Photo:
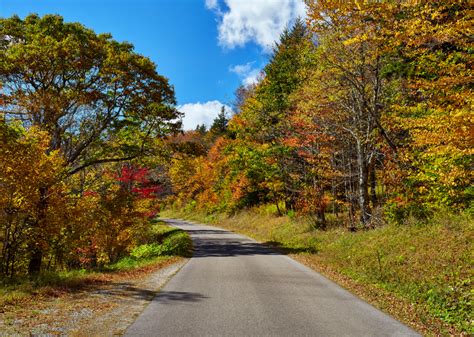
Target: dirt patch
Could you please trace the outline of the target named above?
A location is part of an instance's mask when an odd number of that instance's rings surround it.
[[[156,295],[161,287],[188,261],[183,258],[173,258],[167,261],[151,266],[130,272],[97,275],[88,282],[77,289],[64,289],[52,288],[50,292],[43,292],[39,295],[14,306],[5,306],[0,314],[0,336],[13,336],[17,335],[38,336],[52,335],[57,336],[113,336],[122,335],[126,329],[136,318]]]

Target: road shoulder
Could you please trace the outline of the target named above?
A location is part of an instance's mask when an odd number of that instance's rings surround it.
[[[105,275],[80,290],[66,291],[54,290],[58,292],[42,298],[34,298],[30,303],[26,303],[20,307],[4,308],[0,315],[0,335],[57,335],[80,336],[114,336],[121,335],[134,321],[167,282],[175,274],[187,263],[188,259],[175,257],[159,264],[133,272],[116,275]]]

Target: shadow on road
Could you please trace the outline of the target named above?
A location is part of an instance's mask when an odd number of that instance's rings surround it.
[[[209,298],[199,293],[188,292],[166,291],[160,291],[154,301],[159,301],[160,303],[167,304],[172,304],[178,302],[198,302],[204,299]]]
[[[261,244],[253,242],[245,242],[234,239],[216,238],[207,238],[193,237],[194,252],[193,257],[199,258],[200,257],[226,257],[248,255],[281,255],[281,254]]]
[[[187,292],[165,291],[154,291],[131,286],[130,283],[123,282],[121,283],[115,283],[114,288],[97,290],[92,292],[92,294],[111,296],[111,297],[120,298],[134,299],[151,301],[153,299],[165,304],[171,304],[175,302],[197,302],[209,298],[199,293]]]
[[[194,229],[188,230],[187,228],[187,232],[191,235],[235,235],[235,233],[229,231],[221,230],[200,230]]]
[[[275,255],[303,253],[317,253],[317,250],[312,247],[289,247],[282,243],[277,241],[270,241],[263,243],[258,243],[242,237],[230,231],[217,229],[203,229],[195,228],[194,225],[187,225],[187,228],[182,228],[190,234],[193,240],[193,249],[194,247],[193,257],[197,258],[208,257],[224,257],[243,256],[266,255]]]
[[[101,295],[108,295],[114,297],[124,297],[138,299],[150,300],[154,298],[158,293],[157,291],[148,290],[132,286],[131,283],[125,282],[116,282],[110,283],[113,287],[106,289],[100,289],[92,292]]]

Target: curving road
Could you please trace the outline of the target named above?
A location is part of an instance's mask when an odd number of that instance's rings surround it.
[[[188,231],[193,240],[195,249],[193,257],[164,287],[157,296],[126,332],[126,336],[344,336],[419,336],[416,332],[358,298],[322,276],[284,255],[278,253],[246,237],[215,227],[191,224],[183,221],[167,220],[171,225]]]

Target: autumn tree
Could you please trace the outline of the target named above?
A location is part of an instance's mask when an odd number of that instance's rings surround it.
[[[46,152],[50,141],[47,133],[34,127],[28,131],[18,124],[10,125],[0,118],[0,140],[2,145],[0,149],[0,238],[1,256],[0,274],[11,276],[24,264],[24,258],[28,246],[37,245],[43,247],[47,245],[47,240],[55,237],[58,233],[58,228],[54,225],[62,214],[58,214],[53,207],[39,210],[37,206],[41,199],[40,186],[51,185],[57,175],[61,172],[63,165],[61,154],[57,151]],[[48,226],[38,230],[31,225],[39,215],[38,211],[45,211],[43,215],[51,220]],[[57,186],[55,190],[50,190],[48,196],[53,204],[59,202],[61,207],[65,207],[61,197],[61,187]],[[30,241],[34,235],[38,240]]]
[[[203,208],[210,212],[230,211],[262,204],[273,204],[279,213],[293,209],[299,214],[311,215],[320,228],[325,228],[328,209],[332,209],[335,218],[352,230],[362,227],[368,229],[387,220],[401,220],[409,214],[427,216],[429,210],[441,206],[470,207],[473,195],[472,182],[472,10],[467,1],[416,2],[380,2],[308,0],[307,26],[300,21],[284,31],[257,84],[237,89],[233,115],[228,124],[227,136],[210,139],[204,151],[195,151],[197,140],[187,151],[173,157],[170,172],[175,183],[179,204]],[[206,135],[197,132],[183,135],[189,139],[206,139]]]
[[[264,180],[253,186],[261,186],[265,190],[255,195],[265,195],[271,198],[275,204],[282,202],[289,208],[293,208],[297,188],[295,184],[298,180],[292,172],[297,154],[285,145],[283,141],[287,132],[287,119],[294,107],[291,96],[303,83],[305,79],[301,70],[307,66],[307,59],[303,56],[311,46],[311,42],[305,23],[301,20],[297,20],[293,25],[284,30],[275,46],[270,60],[263,70],[262,80],[253,87],[246,89],[239,89],[237,97],[242,101],[238,114],[231,121],[231,130],[236,133],[237,138],[247,143],[248,151],[242,152],[250,155],[249,162],[259,158],[262,162],[256,166],[272,168],[268,170],[267,175],[261,175]]]
[[[95,207],[93,219],[96,225],[91,228],[95,234],[90,237],[94,244],[87,244],[80,248],[84,258],[94,265],[115,262],[126,254],[127,250],[136,245],[134,241],[141,237],[140,233],[146,233],[146,226],[150,218],[156,216],[159,210],[156,199],[162,187],[154,179],[152,170],[129,163],[122,163],[109,168],[102,173],[103,178],[98,185],[93,189],[86,191],[85,198],[95,202],[99,205]]]
[[[417,213],[438,206],[466,207],[472,202],[473,194],[472,190],[473,108],[472,81],[474,59],[472,53],[472,4],[468,1],[454,1],[420,2],[396,6],[392,9],[393,25],[385,27],[383,33],[389,50],[387,54],[388,63],[384,71],[393,88],[393,94],[389,97],[392,111],[391,116],[393,128],[400,136],[400,153],[399,160],[403,163],[393,169],[399,179],[393,186],[396,200],[395,205]]]
[[[115,42],[109,34],[97,34],[77,23],[64,23],[62,17],[55,15],[38,16],[31,15],[22,20],[17,17],[0,20],[0,81],[4,85],[2,112],[6,121],[21,120],[26,127],[35,126],[50,133],[50,140],[45,152],[60,151],[69,176],[94,165],[133,159],[151,150],[148,143],[180,126],[173,122],[180,115],[175,108],[174,92],[167,79],[157,73],[155,64],[145,57],[134,52],[132,44]],[[39,187],[41,197],[37,204],[38,214],[31,226],[36,229],[45,226],[44,210],[48,203],[48,194],[51,184],[45,184]],[[33,244],[29,270],[33,274],[41,270],[42,250]]]
[[[357,175],[356,192],[361,223],[370,224],[372,213],[369,194],[371,190],[375,198],[376,179],[375,172],[376,161],[381,159],[380,143],[386,144],[390,151],[396,151],[396,146],[382,122],[382,117],[386,108],[385,95],[385,81],[382,72],[384,65],[384,42],[380,37],[380,31],[388,16],[382,15],[387,5],[372,3],[360,4],[356,2],[336,3],[329,1],[308,1],[311,29],[316,34],[318,41],[317,55],[319,68],[314,69],[311,82],[307,89],[306,95],[311,95],[313,99],[302,104],[307,104],[312,112],[314,123],[326,129],[328,134],[347,140],[339,143],[347,146],[338,153],[345,153],[346,176]]]

